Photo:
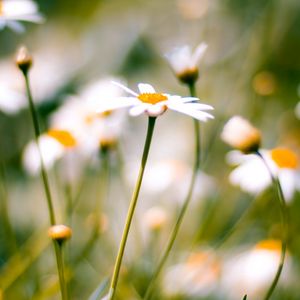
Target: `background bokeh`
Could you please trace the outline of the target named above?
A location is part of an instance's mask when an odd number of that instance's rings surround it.
[[[199,278],[199,282],[206,282],[200,292],[169,295],[163,277],[158,286],[154,299],[242,299],[234,293],[239,288],[233,276],[229,283],[223,278],[230,277],[230,266],[262,239],[281,239],[280,215],[275,192],[271,188],[254,197],[229,184],[228,175],[233,168],[226,163],[225,156],[230,149],[220,139],[220,133],[224,124],[232,115],[239,114],[249,119],[262,131],[263,147],[268,149],[278,146],[289,147],[300,155],[300,122],[295,112],[300,92],[300,2],[296,0],[150,0],[76,0],[39,0],[38,5],[46,20],[40,25],[27,23],[25,34],[18,34],[6,29],[0,32],[0,84],[6,84],[24,93],[24,82],[14,63],[15,53],[20,45],[26,44],[34,58],[31,80],[42,129],[48,130],[49,118],[66,100],[69,95],[75,95],[90,82],[112,76],[121,78],[134,90],[138,82],[149,82],[159,91],[188,96],[187,87],[179,84],[164,57],[165,53],[180,45],[187,44],[193,47],[204,41],[209,45],[200,67],[200,78],[197,84],[197,95],[203,102],[213,106],[215,119],[202,125],[202,175],[173,251],[165,269],[186,262],[191,252],[210,251],[217,261],[217,276],[207,279]],[[60,222],[69,224],[73,229],[73,237],[66,247],[66,260],[69,272],[71,299],[88,299],[102,282],[108,279],[111,274],[131,192],[134,184],[146,129],[146,118],[142,116],[137,118],[127,118],[118,143],[118,150],[107,153],[99,150],[99,158],[85,169],[82,179],[71,188],[78,197],[68,217],[68,193],[59,175],[59,161],[50,171],[50,178],[55,200],[55,208]],[[42,183],[39,177],[27,175],[22,163],[22,155],[25,145],[34,138],[28,107],[24,105],[12,112],[0,110],[0,141],[2,215],[0,219],[0,289],[3,293],[3,299],[60,299],[52,246],[47,235],[48,217]],[[193,161],[193,125],[190,119],[175,113],[168,112],[157,121],[148,167],[127,249],[118,299],[141,299],[153,271],[174,223],[188,184],[188,180]],[[288,262],[272,299],[299,299],[300,259],[300,195],[298,191],[289,205],[290,231],[288,246]],[[167,221],[159,229],[153,231],[145,221],[145,214],[154,206],[163,210]],[[101,201],[101,223],[96,222],[95,204]],[[249,299],[262,299],[265,290]]]

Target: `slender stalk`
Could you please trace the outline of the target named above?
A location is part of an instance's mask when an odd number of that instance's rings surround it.
[[[33,100],[31,92],[28,73],[27,72],[23,72],[24,78],[25,78],[26,88],[28,99],[30,111],[33,123],[35,136],[35,139],[39,153],[41,164],[41,174],[44,186],[44,188],[46,196],[48,208],[50,221],[51,225],[55,225],[56,224],[55,215],[54,211],[52,198],[50,190],[49,181],[48,177],[44,163],[41,151],[39,144],[40,129],[38,119]]]
[[[35,138],[39,154],[41,165],[41,174],[45,191],[48,208],[50,223],[52,226],[56,224],[56,221],[53,204],[48,177],[44,163],[39,143],[40,130],[37,113],[34,104],[31,92],[29,78],[27,70],[22,70],[25,79],[27,95],[29,104],[30,111],[33,123]],[[64,277],[63,263],[62,262],[61,251],[54,241],[54,246],[57,266],[59,277],[61,291],[61,295],[63,300],[67,300],[68,299],[66,291],[67,289]]]
[[[264,300],[268,300],[271,296],[276,287],[283,269],[284,264],[287,245],[288,233],[289,229],[288,228],[288,212],[286,203],[278,177],[274,175],[262,154],[258,151],[257,150],[257,155],[261,158],[269,172],[272,180],[272,182],[277,191],[278,197],[280,204],[281,219],[283,232],[281,252],[279,264],[274,278],[264,298]]]
[[[139,172],[134,191],[132,197],[127,215],[125,224],[116,260],[115,264],[109,292],[109,300],[113,300],[115,295],[120,270],[123,257],[126,244],[132,220],[137,202],[142,181],[144,172],[146,165],[151,143],[152,138],[156,119],[155,117],[149,117],[148,122],[148,126],[146,138],[142,157]]]
[[[194,128],[195,144],[195,148],[194,152],[195,158],[192,176],[188,192],[184,201],[183,205],[180,210],[174,227],[171,233],[168,243],[164,252],[159,262],[157,267],[154,272],[151,280],[145,293],[144,300],[151,299],[152,292],[155,286],[156,281],[160,274],[170,254],[178,233],[184,217],[192,197],[193,192],[196,180],[198,170],[200,166],[200,154],[199,156],[200,150],[200,126],[198,121],[194,118]],[[195,94],[195,83],[189,85],[190,93],[193,98]]]
[[[61,292],[62,300],[67,300],[69,299],[68,294],[67,283],[66,285],[65,275],[63,253],[63,242],[55,241],[54,242],[55,251],[57,255],[57,262],[59,275],[59,279]]]

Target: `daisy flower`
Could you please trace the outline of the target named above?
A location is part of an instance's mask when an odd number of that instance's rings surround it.
[[[111,110],[124,107],[130,107],[130,114],[133,116],[137,116],[145,113],[151,117],[156,117],[162,114],[168,109],[176,111],[190,116],[201,121],[206,121],[209,119],[213,119],[212,115],[206,112],[206,110],[213,110],[212,106],[205,104],[199,103],[197,98],[189,97],[183,97],[175,95],[171,95],[164,93],[158,93],[150,84],[140,83],[138,85],[139,93],[137,93],[123,85],[116,82],[114,83],[132,95],[127,97],[120,97],[116,98],[97,110],[98,114],[107,110]]]
[[[228,153],[227,158],[228,163],[232,165],[238,165],[231,173],[229,177],[230,182],[235,186],[239,186],[244,191],[256,195],[262,192],[272,184],[270,174],[264,163],[259,156],[252,154],[246,155],[238,151],[232,151]],[[284,148],[276,148],[271,150],[260,150],[261,153],[271,170],[273,174],[276,174],[282,187],[283,193],[287,201],[291,201],[296,191],[300,189],[300,177],[298,159],[297,155],[291,150]]]
[[[39,23],[43,21],[43,17],[38,12],[37,5],[33,1],[29,0],[0,0],[0,30],[7,26],[8,27],[17,32],[23,32],[25,27],[18,21],[26,21],[30,22]]]
[[[257,243],[253,248],[243,252],[229,259],[225,265],[224,263],[224,275],[222,279],[222,283],[230,299],[241,299],[246,293],[249,299],[262,299],[263,294],[272,280],[277,269],[281,253],[281,244],[280,240],[275,240],[269,239],[267,240],[263,240]],[[284,269],[283,279],[286,279],[290,270],[289,262]]]
[[[184,83],[188,84],[197,80],[199,73],[199,64],[207,48],[207,43],[200,43],[196,48],[194,52],[191,51],[190,47],[186,45],[181,47],[176,48],[171,52],[165,55],[170,64],[170,65],[178,79]]]

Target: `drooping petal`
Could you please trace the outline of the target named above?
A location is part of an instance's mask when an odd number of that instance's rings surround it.
[[[134,97],[119,97],[117,98],[112,100],[107,103],[103,104],[102,102],[98,109],[96,109],[96,113],[102,113],[109,110],[112,110],[120,108],[123,108],[141,103]]]
[[[132,95],[137,97],[138,95],[138,94],[124,85],[118,82],[114,81],[112,81],[112,84],[119,86],[121,88],[125,91]]]
[[[156,93],[156,92],[152,85],[143,83],[139,83],[138,86],[138,88],[141,94],[145,94],[150,93],[150,94],[155,93]]]
[[[169,104],[168,107],[169,108],[173,110],[178,112],[183,113],[201,121],[206,121],[209,119],[213,119],[214,117],[210,114],[206,112],[196,110],[187,108],[186,105],[177,105]]]

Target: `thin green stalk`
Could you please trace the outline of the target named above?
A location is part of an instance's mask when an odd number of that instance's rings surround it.
[[[120,270],[125,248],[132,220],[137,202],[142,181],[144,172],[146,165],[151,143],[152,138],[156,119],[155,117],[148,117],[148,126],[146,138],[142,157],[141,162],[140,168],[134,191],[132,197],[127,215],[125,224],[118,252],[115,264],[109,292],[109,300],[113,300],[115,295]]]
[[[55,251],[57,254],[57,262],[59,275],[59,279],[61,292],[62,300],[67,300],[69,299],[68,295],[68,291],[66,282],[65,277],[64,263],[63,254],[63,242],[55,241],[54,242]]]
[[[278,197],[280,204],[281,219],[283,232],[282,242],[281,253],[279,264],[274,278],[264,298],[264,300],[268,300],[271,296],[276,287],[283,269],[284,264],[287,245],[288,233],[289,232],[288,225],[288,212],[286,203],[278,177],[275,176],[261,153],[257,150],[257,155],[261,158],[269,172],[274,186],[276,189]]]
[[[55,215],[54,211],[52,198],[50,190],[49,181],[48,177],[44,163],[41,151],[39,144],[40,129],[37,115],[33,101],[33,100],[30,87],[28,72],[23,72],[26,84],[26,88],[28,99],[30,111],[33,123],[35,136],[35,139],[39,153],[41,164],[41,174],[44,186],[47,201],[50,220],[51,225],[55,225],[56,224]]]
[[[44,186],[48,207],[50,222],[52,226],[56,224],[56,222],[53,204],[48,177],[44,163],[41,151],[39,144],[40,129],[39,125],[38,118],[35,108],[31,92],[29,78],[28,74],[28,70],[22,70],[25,79],[27,95],[29,104],[30,111],[33,123],[34,131],[35,135],[35,139],[39,153],[41,164],[41,174]],[[69,299],[64,296],[68,295],[65,292],[67,289],[64,277],[64,273],[61,255],[59,248],[54,241],[54,246],[57,265],[58,271],[61,290],[62,299],[65,300]]]
[[[200,154],[199,156],[201,146],[200,145],[200,125],[198,121],[194,118],[194,128],[195,144],[195,148],[194,152],[195,158],[192,176],[188,192],[184,201],[183,205],[180,210],[174,227],[165,250],[161,258],[145,293],[144,300],[151,299],[152,292],[155,286],[156,281],[160,274],[170,254],[178,233],[184,217],[192,197],[193,192],[196,180],[198,170],[200,166]],[[190,84],[189,87],[191,96],[194,97],[196,93],[195,92],[195,84]]]

